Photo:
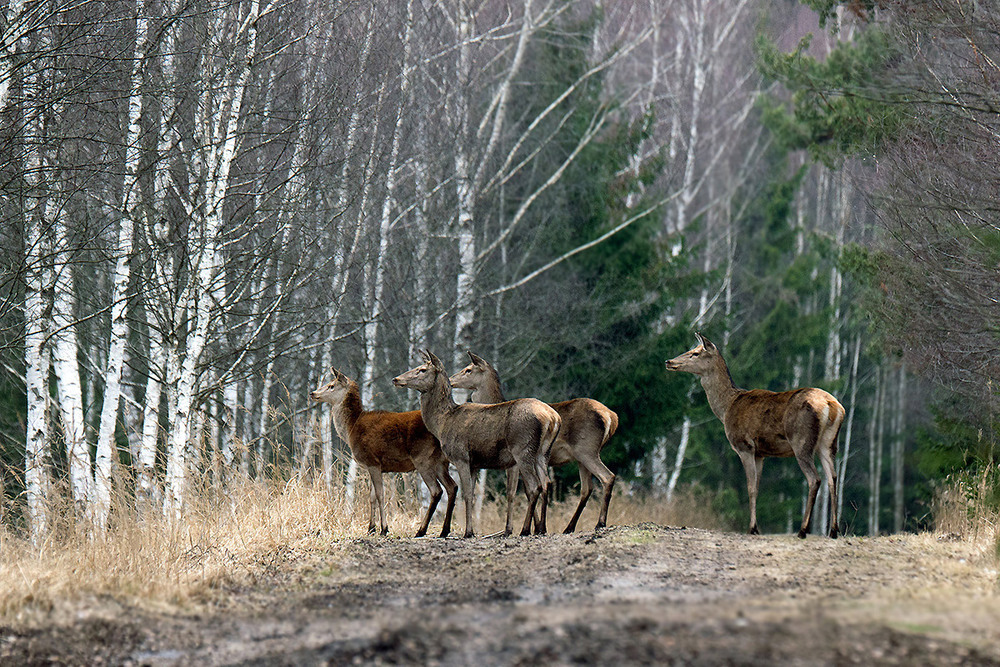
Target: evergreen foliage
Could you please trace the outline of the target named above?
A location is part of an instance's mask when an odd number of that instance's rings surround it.
[[[602,243],[572,257],[550,273],[544,301],[520,293],[507,309],[519,324],[498,356],[513,360],[531,354],[531,362],[518,373],[504,377],[512,387],[511,395],[530,395],[540,387],[551,387],[551,402],[584,395],[603,402],[619,414],[620,428],[603,455],[609,466],[628,477],[634,462],[643,458],[659,435],[675,427],[683,416],[685,398],[681,389],[667,382],[662,362],[689,341],[683,323],[664,324],[678,297],[690,293],[699,279],[686,266],[687,253],[671,256],[656,208]],[[562,150],[546,158],[561,161],[590,129],[590,120],[603,112],[611,116],[607,129],[576,158],[558,186],[549,190],[535,209],[536,223],[530,226],[532,248],[539,263],[559,257],[585,241],[600,236],[653,204],[662,194],[654,184],[665,164],[658,155],[637,164],[634,160],[649,137],[650,116],[628,123],[598,74],[561,103],[548,132],[557,132]],[[520,98],[516,116],[529,122],[589,66],[587,59],[599,12],[547,32],[531,56],[527,78],[534,82],[531,95]],[[533,190],[532,174],[525,174],[521,185],[514,181],[507,187],[510,209],[518,202],[511,192]],[[568,481],[577,478],[572,467],[557,472]],[[524,316],[526,302],[531,314]]]
[[[792,93],[787,103],[774,95],[761,97],[762,120],[783,147],[789,150],[805,149],[830,167],[849,156],[871,154],[878,151],[881,145],[897,137],[907,119],[900,106],[901,94],[894,92],[892,82],[885,76],[899,56],[899,50],[886,33],[874,27],[862,32],[852,42],[841,42],[822,60],[807,54],[812,40],[811,36],[804,37],[792,53],[783,53],[766,36],[759,37],[756,44],[761,70]]]

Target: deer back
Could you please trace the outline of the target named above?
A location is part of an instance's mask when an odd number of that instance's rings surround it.
[[[833,396],[823,390],[814,388],[802,388],[784,392],[775,392],[758,389],[741,392],[733,401],[726,413],[724,421],[727,436],[735,449],[741,444],[752,444],[757,454],[761,456],[783,457],[794,456],[792,442],[797,439],[815,441],[822,427],[842,408]]]
[[[459,443],[467,448],[472,467],[508,467],[513,464],[512,449],[534,456],[546,432],[560,418],[549,406],[535,399],[519,399],[495,404],[466,403],[458,406],[441,425],[440,438],[447,448],[449,443]]]

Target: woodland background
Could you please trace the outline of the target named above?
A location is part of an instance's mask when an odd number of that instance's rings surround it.
[[[332,365],[360,381],[366,408],[414,409],[417,398],[390,386],[425,346],[459,369],[469,348],[497,365],[510,397],[594,397],[618,412],[622,422],[604,456],[623,483],[616,495],[696,493],[737,527],[746,513],[742,471],[693,377],[665,372],[663,361],[693,346],[697,329],[722,347],[737,385],[781,390],[809,384],[831,390],[849,410],[840,436],[841,514],[848,532],[871,534],[928,526],[935,490],[958,474],[995,476],[1000,262],[1000,47],[1000,7],[996,1],[856,2],[765,0],[524,0],[321,0],[4,0],[0,6],[0,520],[8,529],[38,536],[65,510],[102,526],[149,512],[181,513],[194,494],[223,493],[232,479],[304,480],[353,495],[355,472],[323,406],[309,404],[308,393]],[[793,460],[765,465],[760,521],[763,531],[789,531],[802,508],[804,481]],[[558,493],[570,492],[576,471],[560,470]]]

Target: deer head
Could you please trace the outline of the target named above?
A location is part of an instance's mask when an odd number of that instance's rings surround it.
[[[316,389],[310,393],[310,399],[317,401],[324,401],[333,404],[337,404],[341,402],[346,395],[353,383],[348,377],[335,368],[330,368],[330,374],[320,380],[320,382]]]
[[[428,392],[435,386],[438,374],[447,374],[441,361],[428,350],[422,350],[421,354],[424,360],[423,364],[394,378],[392,383],[397,387],[414,389],[421,392]]]
[[[666,369],[673,371],[685,371],[701,376],[709,373],[716,367],[721,355],[716,346],[710,341],[699,333],[695,333],[700,343],[696,347],[666,362]]]
[[[467,352],[472,362],[460,371],[450,377],[449,380],[452,387],[464,389],[476,389],[483,386],[484,382],[495,374],[495,369],[485,360],[470,351]]]

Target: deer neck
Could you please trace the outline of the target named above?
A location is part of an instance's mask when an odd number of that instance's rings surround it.
[[[742,391],[736,387],[732,379],[727,366],[723,359],[719,357],[718,362],[712,371],[700,376],[700,380],[705,392],[712,411],[724,423],[726,413],[733,402]]]
[[[348,390],[341,404],[333,406],[333,416],[334,426],[340,438],[345,442],[349,443],[349,434],[353,429],[357,421],[363,412],[363,408],[359,388],[355,383]]]
[[[451,409],[457,406],[452,396],[451,386],[447,374],[439,372],[436,377],[435,384],[431,389],[421,394],[421,413],[426,426],[435,435],[440,432],[438,425],[443,415]]]
[[[503,402],[506,400],[502,391],[498,374],[494,370],[487,375],[481,386],[477,387],[471,394],[471,400],[476,403],[483,403],[490,404]]]

